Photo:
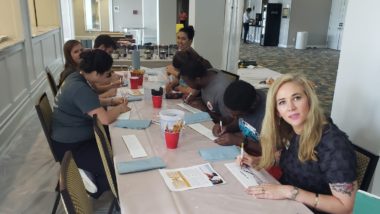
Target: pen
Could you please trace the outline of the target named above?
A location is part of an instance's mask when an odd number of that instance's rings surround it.
[[[244,151],[244,142],[242,142],[241,145],[241,159],[243,159]]]
[[[192,96],[192,92],[190,92],[188,96],[185,98],[184,102],[187,103],[189,98]]]
[[[222,121],[221,119],[219,123],[221,130],[223,125]]]

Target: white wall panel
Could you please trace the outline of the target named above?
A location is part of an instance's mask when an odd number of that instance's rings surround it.
[[[353,1],[349,0],[347,10],[346,21],[343,38],[334,96],[331,115],[333,119],[342,130],[346,132],[355,145],[356,144],[373,153],[380,155],[380,107],[380,63],[379,59],[380,53],[380,28],[378,22],[380,19],[380,13],[377,11],[380,6],[380,1],[376,0],[366,0],[365,2],[356,0]],[[380,161],[377,166],[373,180],[372,188],[370,187],[369,191],[380,196]],[[360,42],[353,42],[359,39],[360,37]],[[369,27],[364,27],[364,23]]]
[[[24,55],[22,51],[19,51],[9,56],[6,61],[7,69],[9,73],[9,80],[10,86],[9,84],[10,90],[11,88],[10,94],[13,100],[13,102],[19,102],[22,97],[26,96],[27,88],[27,83],[26,79],[27,75],[25,75],[25,67],[26,67]]]
[[[43,74],[44,68],[43,55],[43,51],[41,42],[38,42],[33,44],[33,52],[34,70],[35,74],[36,78],[42,77],[40,76],[44,74],[44,72]]]
[[[46,38],[45,38],[42,40],[41,40],[43,59],[43,71],[45,67],[53,62],[56,58],[56,50],[54,38],[54,35],[51,36]]]
[[[4,119],[3,115],[7,112],[11,105],[10,106],[11,101],[11,97],[9,89],[9,76],[6,67],[5,58],[0,58],[0,98],[1,96],[0,103],[0,121],[5,121],[2,119]]]

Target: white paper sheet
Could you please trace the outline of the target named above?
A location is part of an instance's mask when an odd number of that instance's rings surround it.
[[[119,115],[117,119],[119,120],[126,119],[130,119],[130,117],[131,111],[127,111],[129,112],[125,112]]]
[[[131,154],[132,158],[137,158],[146,157],[147,155],[146,151],[145,150],[141,144],[136,136],[137,135],[123,135],[122,137],[124,141],[124,142],[128,149],[130,154]]]
[[[210,163],[203,164],[184,168],[172,169],[160,169],[159,171],[164,180],[168,187],[172,191],[181,191],[198,188],[204,187],[208,187],[213,186],[218,184],[222,184],[226,183],[224,179],[213,169]]]
[[[245,188],[246,188],[250,186],[256,186],[263,183],[269,183],[278,184],[279,182],[270,175],[266,170],[262,170],[258,171],[252,168],[245,166],[241,167],[235,162],[231,162],[233,163],[226,163],[225,165],[230,171]]]
[[[193,113],[197,113],[202,111],[200,110],[195,108],[185,103],[178,103],[177,105]]]
[[[193,124],[187,125],[196,131],[203,135],[211,140],[215,140],[218,138],[216,137],[212,134],[212,130],[199,123],[195,123],[197,124]]]

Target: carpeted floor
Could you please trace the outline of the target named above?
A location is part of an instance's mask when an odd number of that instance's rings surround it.
[[[263,46],[256,44],[246,44],[242,43],[240,50],[240,59],[245,59],[256,60],[257,63],[262,66],[281,73],[302,73],[316,84],[316,89],[322,106],[327,114],[330,115],[332,102],[334,91],[338,66],[340,51],[329,49],[321,49],[323,48],[313,49],[297,50],[293,48],[283,48]]]

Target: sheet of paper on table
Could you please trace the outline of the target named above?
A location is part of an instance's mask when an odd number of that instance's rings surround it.
[[[124,120],[130,119],[130,117],[131,111],[127,111],[129,112],[125,112],[119,115],[117,119],[117,120],[121,120],[126,119]]]
[[[224,179],[213,169],[209,162],[205,164],[197,165],[189,167],[184,168],[172,169],[160,169],[159,171],[164,180],[168,187],[172,191],[181,191],[198,188],[205,187],[210,187],[215,185],[222,184],[226,183]]]
[[[203,135],[211,140],[215,140],[218,138],[216,137],[212,134],[212,130],[199,123],[195,123],[197,124],[193,124],[187,125],[196,131]]]
[[[127,147],[130,154],[131,154],[132,158],[137,158],[146,157],[147,155],[146,151],[145,150],[136,136],[137,135],[123,135],[122,137],[124,142]]]
[[[258,171],[254,169],[247,166],[243,166],[243,167],[239,166],[236,162],[231,162],[233,163],[226,163],[225,165],[229,170],[244,187],[246,188],[250,186],[256,186],[265,183],[279,184],[279,182],[269,174],[266,170],[262,170]]]
[[[189,112],[196,113],[201,112],[201,110],[195,108],[185,103],[178,103],[177,105],[189,111]]]

